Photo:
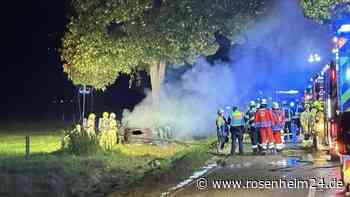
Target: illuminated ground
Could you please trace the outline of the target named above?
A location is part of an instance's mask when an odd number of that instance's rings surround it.
[[[282,156],[239,156],[227,159],[225,165],[217,167],[213,172],[205,176],[209,181],[216,180],[242,180],[243,182],[249,180],[276,180],[280,179],[287,180],[308,180],[311,178],[317,178],[317,182],[321,184],[321,180],[324,178],[326,184],[330,183],[334,178],[340,181],[339,162],[326,162],[324,155],[312,153],[307,153],[303,151],[289,151]],[[193,183],[173,194],[172,196],[184,196],[188,197],[207,196],[256,196],[261,197],[268,196],[272,196],[311,197],[318,196],[323,197],[344,196],[343,187],[335,189],[323,189],[321,185],[318,185],[318,189],[302,188],[294,189],[288,189],[284,188],[280,189],[240,189],[234,188],[226,189],[217,189],[212,188],[208,189],[200,190],[196,187],[196,182]]]

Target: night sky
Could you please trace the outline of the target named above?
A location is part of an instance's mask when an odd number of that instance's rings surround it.
[[[65,104],[65,110],[77,112],[77,87],[73,86],[62,71],[58,50],[61,45],[61,38],[65,29],[65,25],[67,21],[67,10],[69,1],[65,0],[55,1],[40,0],[36,1],[17,1],[2,7],[5,14],[2,18],[4,23],[2,30],[6,32],[3,39],[2,47],[5,51],[2,63],[3,70],[0,78],[2,86],[1,109],[1,120],[14,119],[40,119],[44,118],[51,119],[56,119],[59,112],[63,108],[52,102],[61,100],[68,101],[73,100],[73,105]],[[142,91],[128,88],[128,78],[124,76],[118,80],[118,86],[113,86],[103,93],[95,94],[94,105],[100,108],[94,110],[112,110],[120,113],[123,108],[130,108],[142,99],[143,95]]]

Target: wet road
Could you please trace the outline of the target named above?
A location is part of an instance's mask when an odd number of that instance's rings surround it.
[[[132,197],[136,196],[153,197],[164,197],[168,196],[175,197],[230,197],[234,196],[243,197],[266,197],[271,196],[282,197],[331,197],[346,196],[343,192],[344,188],[341,186],[340,175],[339,162],[335,162],[327,161],[325,153],[314,153],[296,148],[290,148],[286,150],[281,154],[276,155],[254,156],[250,154],[249,145],[244,152],[248,153],[242,156],[229,157],[226,155],[214,155],[202,168],[195,172],[187,171],[186,165],[191,165],[190,161],[185,162],[177,166],[163,176],[145,178],[139,186],[129,188],[125,191],[119,190],[108,195],[108,197],[116,197],[123,196]],[[228,153],[229,146],[226,151]]]
[[[216,166],[210,168],[207,172],[200,171],[191,178],[168,190],[169,193],[163,193],[163,196],[190,197],[209,197],[216,196],[221,197],[240,196],[255,197],[253,196],[263,197],[267,196],[302,197],[321,197],[345,196],[340,178],[339,162],[333,162],[327,161],[325,154],[319,153],[309,153],[299,150],[287,150],[282,154],[276,155],[256,156],[248,155],[229,157],[223,162]]]

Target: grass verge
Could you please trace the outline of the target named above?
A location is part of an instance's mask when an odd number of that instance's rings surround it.
[[[37,197],[46,196],[57,196],[62,197],[79,196],[105,196],[116,191],[122,191],[126,192],[132,189],[136,184],[141,182],[149,177],[161,177],[176,168],[177,161],[185,161],[187,171],[199,167],[203,161],[207,159],[206,153],[208,145],[208,141],[204,140],[196,142],[196,145],[171,145],[167,146],[135,145],[118,145],[114,147],[113,151],[106,153],[101,152],[90,156],[75,156],[59,151],[61,128],[49,129],[33,129],[25,128],[27,132],[21,132],[18,126],[11,129],[6,129],[0,128],[0,180],[2,180],[0,187],[0,196],[33,196]],[[32,136],[32,154],[29,160],[24,160],[24,136],[28,134]]]

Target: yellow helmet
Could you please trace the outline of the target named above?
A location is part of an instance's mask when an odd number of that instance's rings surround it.
[[[92,119],[96,117],[97,116],[93,113],[90,113],[88,117],[90,119]]]
[[[107,112],[103,112],[102,118],[103,117],[104,118],[108,118],[109,117],[109,113]]]
[[[318,109],[318,110],[322,110],[323,108],[322,103],[318,101],[317,101],[313,102],[313,103],[312,107]]]
[[[80,124],[76,124],[76,129],[77,131],[81,131],[81,125]]]

